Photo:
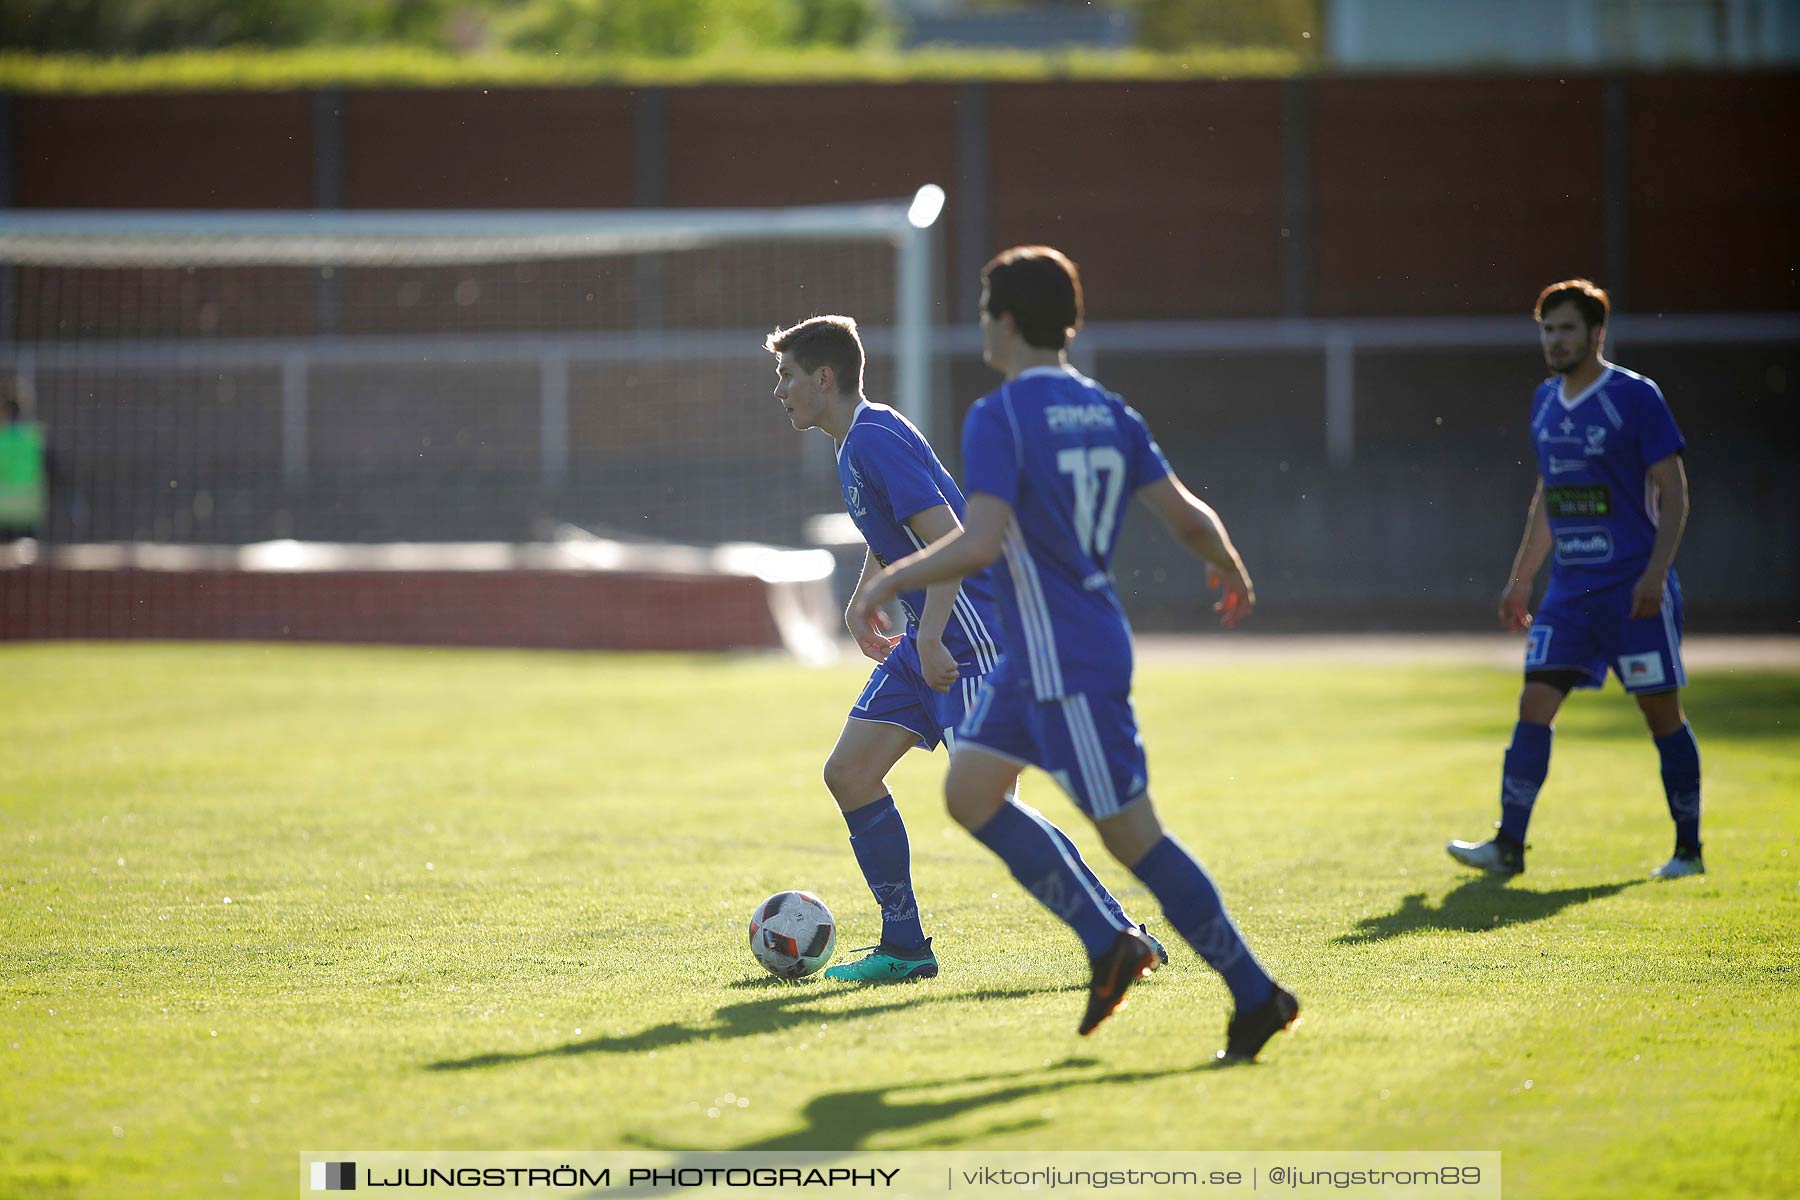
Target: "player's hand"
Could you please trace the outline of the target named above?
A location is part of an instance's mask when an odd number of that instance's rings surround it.
[[[1498,614],[1500,623],[1508,632],[1525,632],[1533,622],[1529,609],[1531,586],[1530,581],[1515,579],[1504,589],[1499,602]]]
[[[1213,605],[1213,611],[1220,613],[1221,626],[1232,629],[1250,615],[1255,605],[1253,586],[1247,574],[1240,565],[1221,567],[1213,563],[1209,566],[1207,582],[1209,587],[1222,589],[1223,593],[1219,601]]]
[[[957,664],[940,638],[920,635],[916,641],[924,680],[932,689],[941,693],[948,693],[960,675]]]
[[[1629,615],[1630,619],[1643,619],[1657,616],[1661,610],[1665,575],[1660,572],[1648,572],[1635,583],[1632,594],[1632,606]]]
[[[890,622],[879,601],[863,590],[854,595],[846,611],[846,623],[861,652],[873,661],[882,662],[901,637],[887,633]]]

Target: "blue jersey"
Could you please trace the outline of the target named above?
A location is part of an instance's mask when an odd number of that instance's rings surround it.
[[[975,404],[964,429],[964,472],[969,491],[990,494],[1010,504],[1014,515],[1004,537],[1005,572],[992,573],[1009,655],[1023,655],[1036,698],[1044,700],[1129,686],[1132,664],[1131,630],[1115,591],[1110,565],[1124,509],[1136,491],[1167,476],[1171,469],[1142,418],[1117,397],[1070,368],[1044,367],[1027,370]]]
[[[1553,545],[1552,586],[1565,591],[1593,592],[1635,582],[1647,565],[1655,540],[1658,518],[1656,487],[1647,472],[1652,465],[1683,450],[1686,444],[1658,387],[1649,379],[1609,364],[1599,379],[1572,398],[1564,395],[1562,378],[1547,379],[1535,392],[1531,424]]]
[[[838,476],[846,508],[877,561],[884,566],[923,548],[927,543],[906,524],[908,518],[940,505],[948,505],[960,521],[966,508],[964,496],[916,427],[893,408],[865,401],[858,405],[850,428],[838,451]],[[1000,656],[993,636],[998,624],[988,588],[980,577],[972,577],[962,582],[941,640],[965,676],[986,674]],[[905,613],[908,633],[915,636],[927,595],[923,588],[902,593],[898,598]]]

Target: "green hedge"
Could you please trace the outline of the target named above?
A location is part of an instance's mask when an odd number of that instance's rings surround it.
[[[237,49],[181,52],[125,58],[0,54],[0,90],[41,95],[220,90],[278,91],[333,86],[405,88],[609,84],[634,86],[755,83],[1093,79],[1149,80],[1289,77],[1312,70],[1312,57],[1280,49],[1199,47],[1179,52],[1073,50],[1043,53],[924,48],[913,51],[819,48],[777,50],[722,47],[689,57],[528,55],[514,52],[460,55],[408,46],[353,47],[282,50]]]

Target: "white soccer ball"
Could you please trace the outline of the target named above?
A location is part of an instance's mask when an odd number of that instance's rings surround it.
[[[830,961],[835,945],[835,920],[823,901],[809,892],[788,891],[775,894],[757,906],[750,919],[749,941],[752,954],[763,967],[781,979],[798,979],[813,974]]]

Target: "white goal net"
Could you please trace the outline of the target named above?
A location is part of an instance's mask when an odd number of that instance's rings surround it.
[[[930,425],[933,221],[943,193],[928,187],[909,201],[796,209],[587,212],[202,213],[14,212],[0,214],[0,371],[16,380],[50,446],[51,488],[36,567],[173,569],[180,548],[206,547],[206,569],[315,571],[453,570],[465,562],[687,577],[717,569],[787,580],[830,573],[817,550],[807,559],[769,557],[776,547],[806,548],[807,519],[835,503],[834,467],[825,438],[794,433],[772,396],[773,368],[760,344],[769,329],[828,311],[857,317],[869,348],[868,390]],[[589,644],[682,644],[651,629]],[[370,555],[369,546],[407,544],[400,560]],[[579,546],[565,562],[540,550],[550,543]],[[541,547],[496,559],[494,547]],[[221,547],[259,549],[221,559]]]

